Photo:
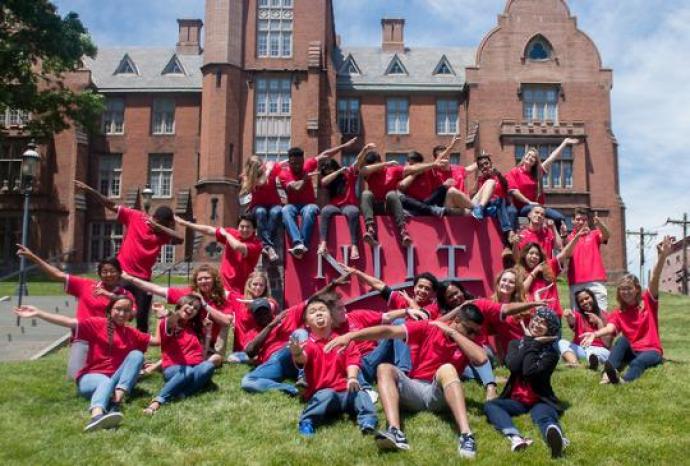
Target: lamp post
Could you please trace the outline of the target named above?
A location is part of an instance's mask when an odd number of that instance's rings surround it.
[[[40,161],[40,155],[36,150],[36,144],[32,140],[28,145],[27,150],[22,154],[21,173],[21,181],[22,193],[24,197],[24,202],[22,228],[22,245],[26,246],[28,242],[29,226],[29,215],[30,198],[33,188],[33,181],[37,174]],[[24,256],[20,256],[20,280],[18,290],[18,306],[21,306],[23,297],[26,293],[26,260]],[[19,325],[19,316],[16,323]]]
[[[143,200],[143,205],[146,212],[148,214],[151,206],[151,202],[154,192],[148,183],[147,183],[145,187],[142,191],[141,193]]]

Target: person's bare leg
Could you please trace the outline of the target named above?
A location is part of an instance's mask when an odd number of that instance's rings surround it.
[[[445,203],[445,207],[453,209],[471,209],[473,206],[472,200],[470,199],[468,195],[454,187],[450,187],[447,192]]]
[[[378,366],[377,371],[378,390],[380,399],[386,418],[388,426],[400,429],[399,400],[399,395],[397,383],[397,375],[395,365],[384,363]]]
[[[463,387],[455,367],[450,364],[445,364],[440,367],[436,373],[436,378],[443,388],[444,395],[446,402],[450,409],[456,422],[457,427],[461,433],[471,433],[466,407]]]
[[[496,180],[487,180],[482,186],[478,193],[478,202],[483,208],[487,205],[493,194],[496,186]]]
[[[562,356],[567,366],[570,367],[575,368],[580,366],[579,362],[576,355],[571,351],[566,351]]]

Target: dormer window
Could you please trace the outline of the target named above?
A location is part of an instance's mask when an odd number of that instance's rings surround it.
[[[402,63],[400,59],[396,54],[391,61],[388,66],[385,73],[387,75],[408,75],[407,71]]]
[[[339,71],[339,74],[344,75],[360,75],[361,72],[357,64],[352,55],[348,55],[348,56]]]
[[[138,70],[135,64],[128,54],[125,54],[121,60],[114,74],[119,75],[119,74],[132,75],[138,75]]]
[[[173,74],[180,75],[185,75],[184,69],[177,55],[173,55],[165,67],[162,72],[163,75]]]
[[[553,49],[549,42],[542,35],[538,35],[530,41],[527,46],[525,55],[527,59],[535,61],[542,61],[547,60],[552,58],[553,53]]]
[[[435,75],[447,75],[451,76],[456,75],[448,60],[446,56],[444,55],[436,66],[432,74]]]

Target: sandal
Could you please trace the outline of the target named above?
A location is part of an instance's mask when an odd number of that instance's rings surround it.
[[[160,409],[161,405],[158,401],[154,401],[146,408],[143,411],[144,414],[152,416],[153,415]]]
[[[354,261],[359,260],[360,258],[359,251],[356,245],[352,245],[350,249],[350,259]]]

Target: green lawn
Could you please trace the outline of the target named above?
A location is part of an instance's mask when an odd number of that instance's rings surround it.
[[[249,395],[240,391],[239,382],[247,367],[226,367],[214,377],[215,388],[196,397],[165,407],[151,419],[140,413],[161,386],[161,378],[156,376],[143,380],[125,410],[125,423],[116,431],[106,431],[85,435],[81,431],[87,419],[87,401],[77,398],[73,384],[65,380],[66,354],[65,350],[36,362],[0,364],[0,464],[301,464],[444,464],[461,462],[456,453],[455,432],[449,420],[426,413],[405,417],[405,429],[412,447],[408,453],[380,454],[372,439],[360,435],[353,423],[345,419],[318,430],[315,438],[306,441],[297,435],[296,423],[302,404],[281,394]],[[660,316],[666,356],[673,361],[650,371],[637,383],[619,387],[598,385],[599,376],[589,371],[559,368],[554,377],[555,391],[571,406],[562,420],[567,436],[573,441],[562,464],[687,464],[690,445],[690,351],[686,334],[690,328],[689,299],[663,295]],[[544,442],[538,441],[524,453],[512,454],[505,440],[489,427],[482,414],[482,390],[469,382],[466,388],[472,423],[478,442],[477,464],[550,464]],[[538,439],[538,432],[524,415],[516,423],[528,435]]]

